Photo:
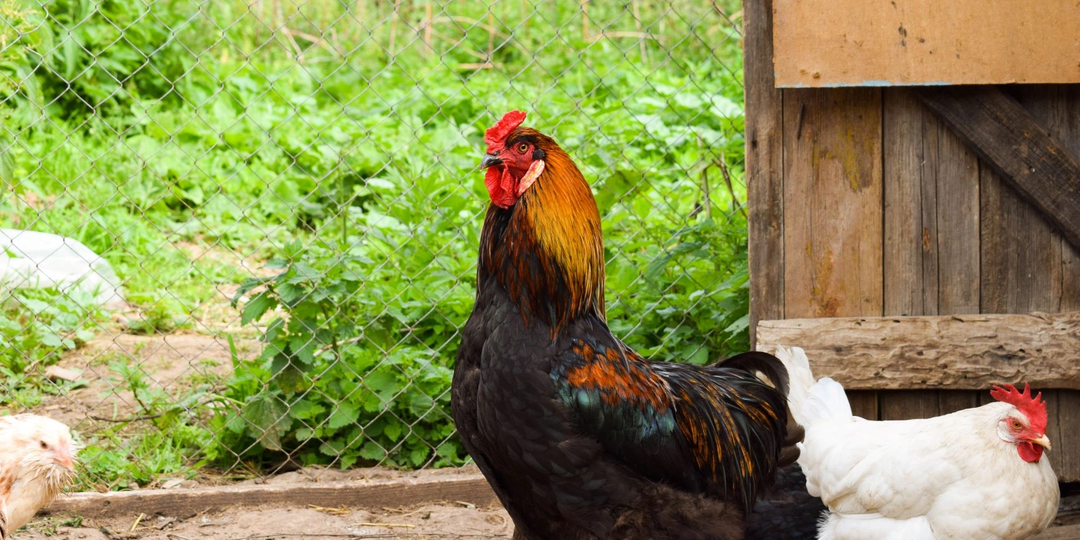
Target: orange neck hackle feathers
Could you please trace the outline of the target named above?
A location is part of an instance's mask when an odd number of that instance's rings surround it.
[[[551,326],[554,332],[579,316],[592,315],[604,320],[604,293],[605,265],[599,212],[589,185],[568,154],[552,139],[531,128],[519,126],[525,114],[515,111],[508,114],[487,132],[488,153],[501,152],[506,162],[498,166],[498,174],[518,174],[517,181],[539,168],[540,172],[508,207],[493,203],[485,223],[484,243],[489,247],[481,250],[481,262],[501,282],[521,309],[526,321],[536,317]],[[497,223],[502,230],[493,230]]]

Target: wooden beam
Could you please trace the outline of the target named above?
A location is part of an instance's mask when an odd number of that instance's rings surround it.
[[[142,514],[187,517],[206,511],[235,507],[248,507],[272,504],[302,506],[313,505],[325,507],[378,508],[416,505],[440,501],[461,501],[481,506],[497,504],[498,500],[481,474],[452,474],[428,478],[271,485],[239,485],[202,488],[95,493],[75,493],[59,497],[44,510],[45,514],[77,515],[84,517],[107,517]]]
[[[757,331],[758,350],[771,351],[778,345],[802,347],[807,353],[816,377],[833,377],[850,390],[952,389],[987,390],[994,384],[1027,382],[1037,389],[1080,389],[1080,312],[1050,314],[1004,315],[990,314],[902,317],[790,319],[760,322]]]
[[[1053,226],[1059,229],[1066,240],[1075,247],[1080,248],[1080,167],[1065,148],[1040,125],[1015,100],[994,87],[925,87],[916,90],[922,101],[974,151],[1025,199],[1041,211]]]
[[[784,318],[783,180],[782,141],[783,122],[782,91],[774,87],[772,24],[772,2],[768,0],[748,0],[744,2],[745,24],[745,49],[744,70],[746,115],[745,152],[748,197],[750,292],[750,328],[753,329],[759,320]]]

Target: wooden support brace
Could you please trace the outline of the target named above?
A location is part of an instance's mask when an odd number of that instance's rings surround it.
[[[773,352],[778,345],[803,347],[816,377],[832,377],[851,390],[900,390],[929,389],[988,390],[993,384],[1029,382],[1036,389],[1080,389],[1080,312],[1051,314],[1035,313],[1024,315],[991,314],[899,317],[794,319],[763,321],[757,327],[758,350]]]
[[[922,87],[916,91],[922,101],[976,153],[1025,199],[1041,211],[1071,245],[1080,250],[1080,167],[1065,148],[1028,114],[1019,103],[994,87]]]

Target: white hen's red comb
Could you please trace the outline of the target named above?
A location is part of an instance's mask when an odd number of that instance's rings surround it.
[[[1020,392],[1011,384],[1007,384],[1003,387],[995,386],[990,392],[993,399],[1013,405],[1027,417],[1033,429],[1040,432],[1045,432],[1046,425],[1048,420],[1045,401],[1041,401],[1041,392],[1032,397],[1029,384],[1025,383],[1024,391]]]

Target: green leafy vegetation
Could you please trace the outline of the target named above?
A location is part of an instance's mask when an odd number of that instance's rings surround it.
[[[205,462],[204,453],[213,443],[212,432],[202,425],[200,418],[208,413],[207,404],[220,399],[207,395],[208,387],[185,388],[177,392],[170,392],[153,384],[140,366],[113,359],[108,366],[111,391],[105,397],[116,391],[129,395],[138,408],[129,416],[115,416],[96,419],[107,424],[88,436],[79,455],[81,464],[75,485],[83,490],[137,488],[154,482],[164,475],[190,477],[196,474],[195,470]]]
[[[63,292],[54,288],[32,289],[11,289],[0,286],[0,375],[0,406],[33,407],[40,403],[48,394],[59,394],[72,386],[68,383],[60,386],[45,382],[40,375],[41,369],[56,362],[63,352],[74,349],[92,337],[103,316],[89,295],[71,291]]]
[[[199,331],[230,339],[237,328],[260,336],[264,349],[254,358],[234,353],[230,372],[163,390],[134,366],[111,365],[112,393],[131,394],[140,420],[111,423],[86,437],[84,486],[147,485],[161,475],[186,475],[207,462],[224,469],[281,463],[386,464],[409,467],[455,465],[467,459],[453,437],[448,390],[460,329],[473,305],[477,240],[487,197],[477,167],[484,129],[512,107],[528,110],[529,123],[556,137],[592,181],[604,222],[608,280],[608,316],[615,333],[652,358],[705,363],[747,347],[746,224],[744,213],[741,59],[735,2],[589,3],[586,19],[577,0],[543,3],[404,2],[313,0],[300,5],[169,0],[122,2],[99,0],[0,0],[0,225],[72,236],[106,258],[119,274],[136,315],[124,317],[113,331],[146,334]],[[16,301],[1,316],[5,396],[33,389],[31,367],[80,344],[91,327]],[[39,329],[5,334],[4,319]],[[63,295],[38,299],[64,313]],[[77,321],[101,321],[103,314],[78,312]]]

